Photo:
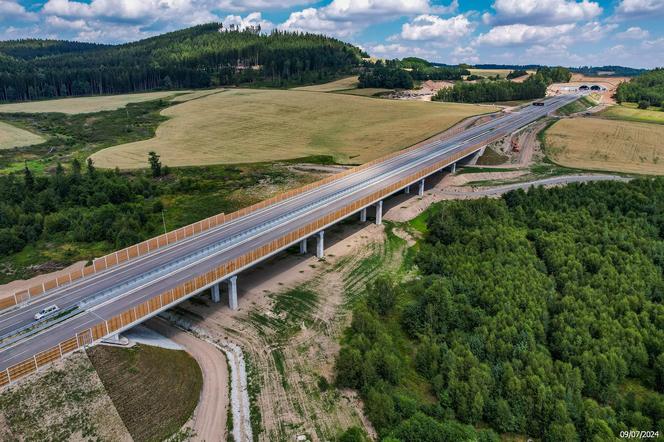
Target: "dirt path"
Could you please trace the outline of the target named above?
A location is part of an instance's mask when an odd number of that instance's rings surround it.
[[[203,374],[203,386],[199,402],[193,416],[193,428],[196,434],[195,439],[208,442],[226,441],[226,424],[228,405],[228,381],[229,377],[226,358],[222,352],[210,343],[200,340],[192,335],[173,326],[164,320],[157,318],[153,318],[146,323],[147,326],[179,344],[198,362]]]

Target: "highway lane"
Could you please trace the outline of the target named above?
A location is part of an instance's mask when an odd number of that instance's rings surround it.
[[[91,307],[84,313],[64,323],[51,327],[47,333],[32,337],[11,348],[0,351],[0,369],[20,361],[38,349],[45,349],[72,335],[73,330],[78,331],[125,310],[214,267],[225,261],[230,260],[342,207],[410,174],[470,145],[500,133],[509,133],[574,99],[568,96],[548,100],[545,107],[530,106],[521,111],[473,128],[442,142],[437,142],[366,169],[329,184],[323,188],[314,190],[266,208],[247,216],[175,244],[102,273],[59,291],[48,299],[0,316],[0,323],[4,330],[30,322],[35,310],[44,304],[58,303],[62,308],[75,304],[99,291],[116,285],[171,261],[180,259],[196,250],[283,216],[290,214],[299,207],[332,196],[336,193],[357,186],[361,187],[342,198],[331,198],[329,202],[312,210],[306,211],[284,223],[278,223],[273,227],[260,229],[240,244],[236,244],[191,266],[178,269],[167,276],[153,279],[147,284],[121,296],[114,297],[113,301]]]

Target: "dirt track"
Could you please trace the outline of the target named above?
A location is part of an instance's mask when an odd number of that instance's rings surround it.
[[[172,340],[183,347],[199,363],[203,376],[203,386],[199,402],[193,417],[193,426],[196,433],[195,440],[210,442],[226,440],[226,424],[228,404],[228,376],[227,363],[224,354],[210,343],[200,340],[188,333],[181,330],[158,318],[154,318],[145,323],[149,327]]]

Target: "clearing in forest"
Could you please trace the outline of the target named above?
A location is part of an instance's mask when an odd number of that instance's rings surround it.
[[[147,167],[148,152],[156,151],[167,166],[181,166],[265,162],[300,158],[316,155],[330,155],[339,163],[359,164],[412,145],[448,128],[460,120],[473,115],[494,111],[498,108],[465,104],[414,102],[370,99],[365,97],[302,91],[236,89],[207,96],[168,108],[161,113],[170,119],[161,124],[152,139],[111,147],[95,153],[92,157],[98,167],[130,169]]]
[[[546,131],[546,154],[556,162],[564,166],[577,168],[646,174],[664,175],[664,146],[661,142],[664,137],[664,126],[660,125],[595,118],[561,119]]]
[[[121,108],[130,103],[135,103],[159,99],[169,97],[178,94],[185,94],[191,91],[161,91],[159,92],[140,93],[134,94],[110,95],[85,97],[71,98],[15,103],[0,105],[0,113],[56,113],[75,114],[90,113],[113,110]]]
[[[304,91],[329,92],[343,90],[353,89],[357,88],[359,81],[357,76],[351,76],[334,81],[322,84],[293,88],[293,90]]]
[[[40,136],[33,133],[6,123],[0,122],[0,149],[9,149],[37,144],[40,144],[46,140]]]

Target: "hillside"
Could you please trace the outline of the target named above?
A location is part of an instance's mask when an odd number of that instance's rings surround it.
[[[644,73],[628,83],[623,83],[618,86],[616,93],[616,100],[619,102],[643,102],[646,107],[651,105],[658,106],[664,104],[664,68],[658,68]]]
[[[126,44],[110,46],[31,40],[0,44],[0,101],[18,101],[97,94],[137,92],[159,89],[201,88],[226,84],[259,83],[274,86],[318,82],[347,73],[360,62],[361,50],[349,44],[321,35],[291,33],[275,31],[268,35],[253,29],[227,31],[220,23],[210,23]]]

